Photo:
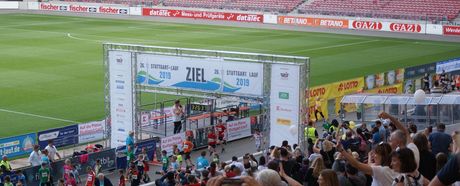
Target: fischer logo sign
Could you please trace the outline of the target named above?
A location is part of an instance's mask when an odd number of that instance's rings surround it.
[[[413,24],[395,23],[391,23],[390,25],[390,29],[391,31],[402,32],[406,32],[417,33],[421,32],[421,25],[417,24]]]
[[[460,35],[460,26],[443,26],[443,34],[446,35]]]
[[[383,26],[381,22],[365,21],[353,21],[352,24],[353,29],[366,30],[382,30],[382,28]]]
[[[40,7],[39,5],[40,10],[64,11],[77,12],[88,12],[93,13],[114,14],[128,14],[129,10],[128,8],[113,7],[107,6],[90,6],[75,4],[58,4],[44,3],[40,3]]]
[[[244,22],[258,22],[263,23],[263,15],[257,14],[232,13],[220,12],[199,11],[185,10],[160,9],[150,8],[143,8],[142,13],[143,16],[156,16],[167,17],[190,18],[200,19],[221,20],[233,21]]]

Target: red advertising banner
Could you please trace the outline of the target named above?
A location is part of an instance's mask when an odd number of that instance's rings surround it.
[[[446,35],[460,35],[460,26],[443,26],[443,34]]]
[[[352,27],[353,29],[362,30],[382,30],[383,25],[382,24],[381,22],[371,21],[360,21],[354,20],[352,23]]]
[[[277,23],[280,24],[295,25],[312,26],[313,26],[313,19],[304,17],[300,17],[286,16],[278,16],[278,20]]]
[[[344,19],[334,19],[318,18],[314,18],[314,26],[324,27],[331,28],[341,28],[348,29],[348,27],[349,21]]]
[[[421,25],[419,24],[415,24],[397,23],[390,23],[389,28],[390,26],[390,31],[401,32],[418,33],[420,33],[422,29]]]
[[[154,16],[167,17],[190,18],[200,19],[223,20],[231,21],[246,22],[258,22],[263,23],[263,15],[259,14],[232,13],[222,12],[197,11],[191,10],[179,10],[165,9],[147,8],[143,8],[142,13],[143,16]]]

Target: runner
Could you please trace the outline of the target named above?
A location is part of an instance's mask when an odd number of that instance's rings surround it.
[[[221,154],[222,153],[225,151],[225,146],[227,143],[225,139],[225,135],[226,127],[221,118],[220,120],[219,118],[218,123],[216,126],[218,133],[219,142],[222,146]]]
[[[211,157],[213,153],[217,153],[216,152],[217,136],[215,132],[214,126],[213,128],[212,126],[209,132],[207,138],[208,136],[208,149],[210,153],[210,155]]]
[[[192,142],[192,137],[188,136],[190,137],[187,137],[187,140],[183,142],[183,149],[185,157],[183,158],[185,158],[185,162],[187,167],[192,166],[193,166],[193,164],[191,160],[191,156],[190,155],[192,150],[194,146]]]
[[[263,141],[263,137],[259,130],[260,129],[255,129],[255,134],[254,132],[253,138],[254,138],[257,151],[258,153],[261,149],[262,141]]]

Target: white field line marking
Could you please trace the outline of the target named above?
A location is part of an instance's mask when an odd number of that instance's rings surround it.
[[[64,119],[58,118],[47,116],[40,115],[28,113],[15,111],[4,109],[0,109],[1,112],[4,112],[16,114],[29,116],[41,118],[52,120],[61,121],[71,123],[80,123],[77,121],[68,120]]]
[[[214,45],[208,45],[191,43],[181,42],[171,41],[151,40],[141,39],[131,38],[111,37],[103,36],[89,35],[85,35],[87,36],[99,37],[103,38],[114,39],[120,39],[138,41],[138,43],[144,44],[148,44],[152,42],[157,43],[163,43],[182,44],[191,45],[205,47],[216,47],[234,49],[246,50],[250,50],[268,52],[276,52],[272,50],[258,49],[254,48],[236,47],[232,46]],[[83,38],[74,36],[69,33],[67,33],[67,37],[71,38],[72,39],[84,41],[94,42],[101,43],[108,42],[110,41],[96,40]],[[84,35],[85,34],[78,34],[80,35]]]
[[[327,46],[323,47],[311,48],[300,50],[289,52],[287,53],[292,54],[302,52],[312,51],[319,50],[334,48],[336,48],[348,46],[357,45],[367,43],[376,42],[381,40],[368,40],[366,41],[356,42],[344,44],[336,45]]]
[[[69,21],[57,22],[53,22],[37,23],[26,24],[10,25],[6,25],[0,26],[0,28],[9,28],[25,26],[33,26],[48,25],[63,24],[70,23],[85,22],[89,22],[85,20],[81,20],[79,21]]]

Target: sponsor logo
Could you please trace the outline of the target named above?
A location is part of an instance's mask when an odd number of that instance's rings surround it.
[[[404,32],[410,32],[417,33],[421,32],[421,26],[418,24],[411,24],[395,23],[391,23],[390,25],[390,29],[391,31]]]
[[[351,89],[356,88],[358,87],[359,83],[358,81],[350,81],[348,82],[344,82],[340,83],[340,84],[337,91],[342,91]]]
[[[93,7],[89,7],[89,12],[94,12],[92,13],[97,12],[97,8]]]
[[[259,15],[241,15],[241,14],[237,16],[236,19],[238,21],[253,22],[261,22],[261,16]]]
[[[306,25],[308,24],[308,20],[307,18],[295,17],[280,17],[281,21],[279,21],[283,24],[289,24],[302,25]]]
[[[320,26],[327,27],[342,28],[346,26],[344,25],[346,25],[344,20],[334,20],[324,19],[320,19],[319,27]]]
[[[284,80],[288,80],[289,74],[288,72],[282,72],[284,73],[280,73],[281,79]]]
[[[126,9],[119,9],[119,14],[128,14],[128,10]]]
[[[279,99],[289,99],[289,93],[287,92],[279,92]]]
[[[277,118],[276,120],[277,124],[282,125],[287,125],[287,126],[291,125],[291,120],[289,119],[281,118]]]
[[[387,87],[389,88],[379,89],[378,92],[380,94],[397,94],[398,92],[398,88],[396,87]]]
[[[443,26],[443,34],[446,35],[460,35],[460,26]]]
[[[310,90],[310,97],[322,96],[323,95],[326,93],[326,88],[322,87],[321,88],[317,88],[312,90]]]
[[[61,11],[67,11],[67,6],[60,6],[59,9]]]
[[[157,9],[151,9],[149,13],[149,15],[154,16],[160,16],[167,17],[171,17],[171,12],[169,10]],[[173,15],[176,16],[176,15],[177,14]]]
[[[285,108],[281,106],[276,106],[276,111],[291,112],[292,112],[292,110],[288,108]]]
[[[89,7],[77,5],[70,5],[69,7],[69,11],[76,12],[89,12]]]
[[[100,6],[99,8],[99,12],[101,13],[116,14],[120,13],[120,9],[117,8],[107,7]]]
[[[40,9],[43,10],[60,10],[60,6],[56,5],[48,4],[40,4]]]
[[[116,60],[117,64],[123,64],[123,59],[121,58],[117,58]]]
[[[354,29],[372,30],[381,30],[382,28],[383,27],[381,22],[365,21],[353,21],[352,25]]]

